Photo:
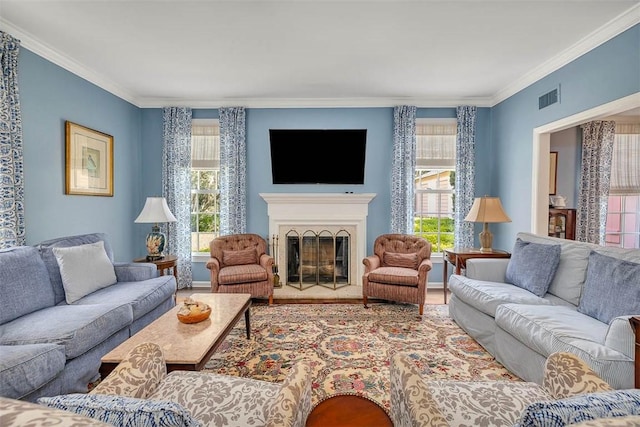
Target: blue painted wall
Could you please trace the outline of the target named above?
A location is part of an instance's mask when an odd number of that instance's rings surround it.
[[[25,215],[27,244],[34,244],[54,237],[95,232],[108,233],[117,261],[127,261],[140,254],[132,237],[135,229],[133,221],[142,207],[140,166],[141,162],[141,113],[140,109],[107,92],[25,49],[21,49],[19,56],[19,86],[22,111],[25,183]],[[114,136],[114,197],[65,195],[65,124],[67,120]]]
[[[101,231],[109,234],[118,260],[124,261],[145,254],[144,237],[148,231],[148,224],[133,224],[147,197],[161,194],[162,128],[162,109],[140,109],[22,48],[19,59],[19,76],[23,117],[27,237],[29,245],[56,236]],[[381,108],[255,109],[247,109],[248,185],[248,230],[263,235],[268,233],[267,205],[257,194],[263,192],[370,192],[378,194],[371,203],[367,234],[369,251],[376,236],[389,231],[390,207],[390,166],[392,149],[392,107]],[[513,223],[492,225],[495,247],[510,249],[516,232],[530,229],[532,130],[538,126],[640,91],[640,24],[627,31],[492,108],[478,108],[476,135],[476,197],[486,194],[500,196]],[[267,129],[271,127],[332,128],[368,128],[368,136],[365,185],[359,186],[301,185],[271,185]],[[115,136],[115,197],[64,196],[64,120],[69,120]],[[561,103],[538,112],[537,96],[561,84]],[[418,108],[418,117],[456,117],[454,108]],[[216,109],[195,109],[193,118],[218,118]],[[194,265],[194,280],[209,280],[204,264]],[[441,281],[441,271],[433,270],[431,281]]]
[[[509,249],[513,247],[516,232],[531,230],[532,154],[533,129],[540,126],[640,91],[640,24],[635,26],[533,84],[492,108],[492,131],[494,163],[488,165],[491,173],[491,188],[494,194],[500,197],[507,212],[512,219],[512,223],[492,224],[494,235],[494,247]],[[560,102],[538,111],[538,97],[559,85],[561,89]]]

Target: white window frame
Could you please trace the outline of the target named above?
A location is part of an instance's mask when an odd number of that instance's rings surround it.
[[[219,119],[192,119],[192,125],[205,126],[219,126]],[[210,258],[210,254],[205,252],[193,252],[191,257],[193,262],[206,262]],[[193,159],[192,161],[191,171],[198,170],[215,170],[219,173],[220,169],[219,164],[217,167],[211,168],[202,167],[193,165]],[[214,191],[220,192],[219,188],[215,190],[208,190],[200,191],[197,189],[190,189],[190,195],[202,193],[210,193]],[[197,207],[191,206],[191,215],[198,213]],[[192,237],[194,233],[198,233],[197,231],[195,232],[190,232]],[[218,181],[219,184],[219,178]]]
[[[417,180],[415,181],[414,194],[415,192],[414,208],[417,208],[420,202],[420,206],[424,197],[431,198],[436,198],[438,207],[433,215],[419,215],[417,209],[414,213],[415,218],[423,218],[435,216],[440,218],[444,217],[441,206],[442,202],[441,195],[450,195],[452,205],[455,192],[455,188],[449,189],[444,189],[440,188],[438,179],[435,181],[437,184],[436,188],[429,189],[419,188]],[[430,171],[438,174],[444,171],[451,171],[455,173],[455,158],[452,165],[451,162],[442,162],[429,167],[420,164],[419,160],[416,161],[416,176],[419,171]],[[424,124],[442,125],[451,126],[449,125],[457,126],[457,120],[454,118],[418,118],[415,125]],[[438,259],[443,257],[443,252],[434,250],[437,248],[432,247],[432,258]],[[443,232],[438,228],[438,244],[441,240],[441,235],[449,232]],[[451,218],[453,221],[453,206],[451,206]],[[419,148],[416,140],[416,149]],[[419,136],[416,132],[416,138]]]

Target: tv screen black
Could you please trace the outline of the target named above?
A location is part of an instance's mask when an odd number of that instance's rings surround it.
[[[364,184],[365,157],[366,151],[366,129],[331,129],[327,130],[311,129],[269,129],[272,173],[273,184]]]

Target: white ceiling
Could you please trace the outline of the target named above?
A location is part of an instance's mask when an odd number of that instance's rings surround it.
[[[498,0],[427,0],[419,1],[397,0],[259,0],[0,0],[0,28],[21,40],[21,45],[140,107],[178,106],[211,107],[242,105],[247,107],[326,106],[388,106],[400,104],[435,107],[468,104],[490,107],[612,37],[640,22],[640,1],[618,0]]]

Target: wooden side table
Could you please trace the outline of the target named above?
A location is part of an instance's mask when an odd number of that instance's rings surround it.
[[[455,268],[455,274],[461,274],[461,270],[466,268],[466,260],[474,258],[510,258],[511,254],[505,251],[494,249],[490,252],[481,252],[480,249],[474,248],[455,248],[451,249],[444,249],[443,277],[444,297],[444,303],[447,304],[447,297],[448,263],[451,263]]]
[[[634,359],[635,373],[635,388],[640,388],[640,317],[634,316],[629,319],[633,330],[635,334],[635,355]]]
[[[320,402],[313,408],[306,421],[306,427],[370,427],[374,426],[379,427],[393,427],[393,424],[389,416],[384,409],[375,402],[362,396],[353,394],[341,394],[332,396]]]
[[[163,258],[158,260],[147,261],[146,257],[138,258],[134,259],[133,262],[142,263],[151,263],[156,265],[160,275],[164,275],[166,270],[171,269],[176,280],[178,280],[177,263],[177,256],[173,255],[167,255]]]

